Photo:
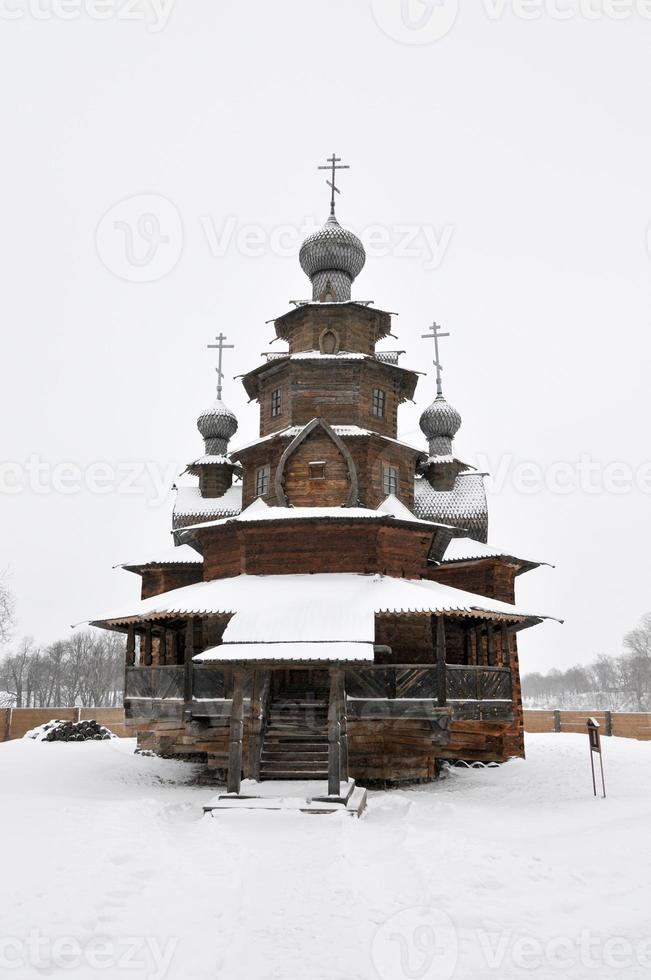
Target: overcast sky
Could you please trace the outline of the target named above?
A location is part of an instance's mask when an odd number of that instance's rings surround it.
[[[339,219],[362,236],[370,254],[353,294],[399,314],[394,323],[406,365],[428,372],[401,418],[401,435],[418,440],[418,415],[433,397],[432,352],[420,336],[435,318],[453,334],[444,351],[446,395],[464,417],[456,451],[494,473],[490,486],[490,542],[553,564],[520,579],[519,601],[567,620],[528,631],[520,640],[524,670],[561,667],[620,651],[622,635],[650,608],[651,441],[649,437],[649,247],[651,148],[648,113],[651,13],[641,0],[509,3],[394,0],[165,1],[0,0],[0,52],[3,210],[0,226],[3,322],[0,553],[18,602],[18,631],[44,642],[138,594],[139,579],[111,566],[150,554],[168,543],[174,474],[203,449],[195,419],[214,394],[214,360],[204,347],[220,329],[238,346],[228,359],[225,397],[241,423],[231,448],[256,437],[259,414],[233,376],[255,367],[274,333],[267,321],[310,292],[296,257],[301,238],[328,215],[328,191],[316,167],[335,149],[352,168],[340,177]]]

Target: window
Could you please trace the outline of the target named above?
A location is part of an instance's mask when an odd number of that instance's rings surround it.
[[[271,413],[272,417],[278,417],[281,413],[281,389],[276,389],[272,392],[271,399]]]
[[[398,491],[399,472],[397,467],[389,466],[384,467],[383,485],[384,493],[388,496],[392,494],[396,495]]]
[[[381,389],[374,389],[373,393],[372,410],[374,416],[382,418],[385,416],[386,396],[386,392]]]
[[[325,479],[325,473],[326,461],[312,461],[308,463],[309,471],[310,480],[321,480]]]
[[[269,490],[270,467],[269,465],[261,467],[256,470],[255,492],[257,497],[265,496]]]

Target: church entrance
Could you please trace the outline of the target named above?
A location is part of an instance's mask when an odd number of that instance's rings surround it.
[[[327,669],[297,668],[274,670],[272,674],[272,696],[274,700],[299,700],[309,702],[327,702],[329,695],[329,674]]]

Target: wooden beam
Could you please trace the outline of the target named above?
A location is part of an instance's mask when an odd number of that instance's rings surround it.
[[[244,669],[236,669],[233,673],[233,681],[234,679],[230,724],[229,761],[228,768],[227,792],[239,794],[242,774],[243,734],[243,707]]]
[[[434,617],[433,628],[435,632],[435,645],[437,668],[437,697],[439,706],[445,706],[447,702],[447,680],[446,657],[446,647],[445,624],[444,617],[441,615]]]
[[[465,634],[465,658],[467,666],[471,666],[473,662],[472,659],[473,654],[472,643],[472,627],[466,627]]]
[[[328,713],[328,795],[340,797],[341,789],[341,735],[339,699],[340,695],[339,670],[330,668],[330,691]]]

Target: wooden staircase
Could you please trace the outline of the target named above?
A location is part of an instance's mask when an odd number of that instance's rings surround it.
[[[304,700],[282,697],[274,700],[270,706],[266,731],[264,737],[261,764],[261,780],[328,780],[328,747],[327,720],[328,706],[326,701]]]

